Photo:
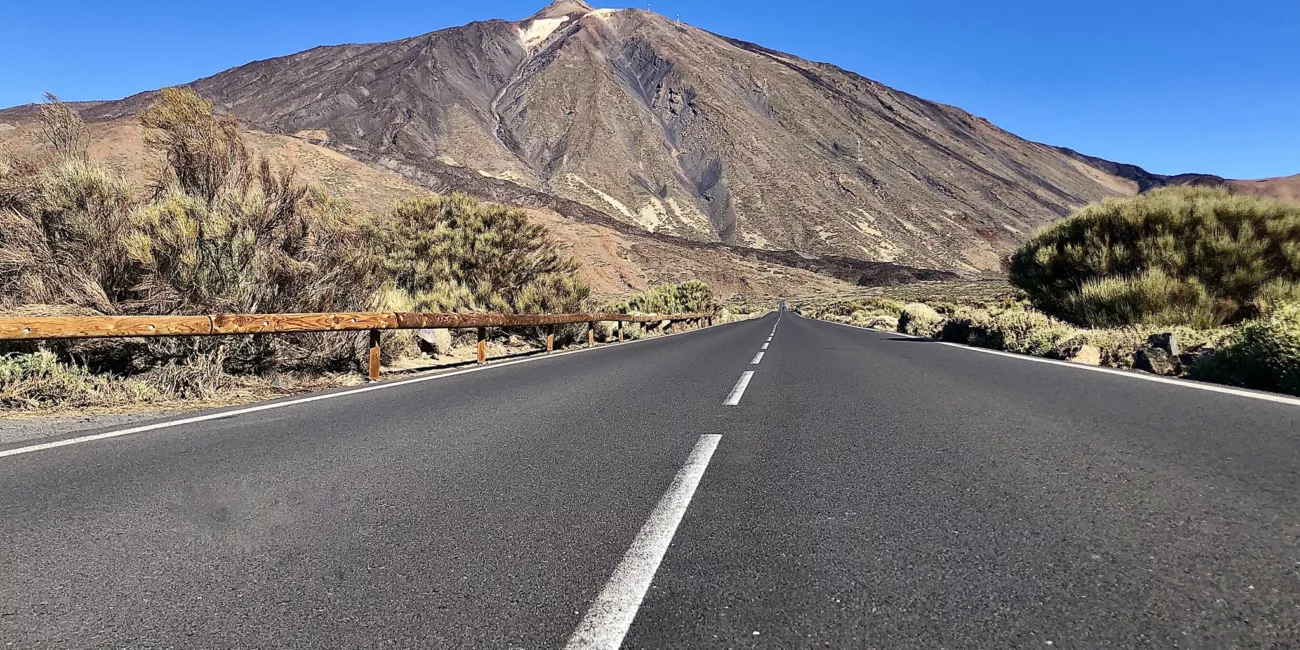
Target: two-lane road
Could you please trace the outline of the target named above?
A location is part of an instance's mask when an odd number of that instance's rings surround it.
[[[785,313],[696,332],[518,363],[51,448],[0,447],[0,647],[388,647],[491,648],[678,647],[1297,648],[1300,638],[1300,405],[1000,356],[809,320]]]

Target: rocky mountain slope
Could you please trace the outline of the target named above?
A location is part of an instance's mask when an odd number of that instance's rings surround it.
[[[192,87],[251,126],[329,147],[434,191],[457,189],[489,199],[547,208],[619,231],[692,246],[707,244],[805,266],[831,264],[839,277],[863,279],[853,265],[895,262],[886,275],[908,266],[971,273],[996,271],[1004,254],[1038,228],[1089,201],[1134,192],[1161,181],[1143,171],[1022,139],[960,109],[925,101],[828,64],[816,63],[685,25],[648,11],[596,9],[578,0],[558,0],[526,20],[478,22],[389,43],[319,47],[289,56],[251,63],[195,82]],[[132,115],[152,98],[150,92],[119,101],[99,103],[84,110],[89,119],[110,120]]]
[[[534,222],[544,225],[581,264],[579,274],[599,296],[621,296],[657,285],[701,278],[720,296],[768,297],[846,292],[856,285],[885,285],[952,278],[945,272],[843,258],[817,258],[784,251],[769,251],[687,240],[641,230],[583,206],[497,180],[495,186],[479,185],[498,201],[523,207]],[[414,179],[430,178],[430,184],[418,184],[377,165],[369,165],[331,149],[290,136],[248,130],[244,139],[253,152],[279,166],[292,166],[303,181],[321,187],[357,207],[363,214],[378,215],[388,212],[396,202],[432,191],[455,192],[454,175],[427,176],[415,168],[404,170]],[[143,130],[133,117],[91,122],[88,156],[121,174],[143,195],[154,155],[143,145]],[[0,110],[0,154],[46,160],[51,154],[31,106]],[[73,106],[85,111],[91,104],[81,103]]]
[[[320,47],[294,55],[248,64],[193,83],[194,88],[245,121],[273,132],[304,135],[364,159],[391,164],[499,180],[580,204],[644,230],[706,241],[971,272],[996,269],[1001,255],[1030,232],[1081,204],[1125,191],[1122,181],[1049,147],[1025,141],[959,109],[928,102],[846,71],[707,32],[640,9],[598,10],[578,1],[558,1],[523,22],[492,20],[388,43]],[[114,118],[137,111],[150,97],[146,94],[89,108],[89,117]]]

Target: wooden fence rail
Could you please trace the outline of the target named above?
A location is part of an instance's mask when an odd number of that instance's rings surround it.
[[[617,335],[622,340],[624,323],[658,324],[659,333],[682,322],[695,326],[712,325],[712,313],[649,314],[587,313],[518,315],[387,312],[358,312],[352,313],[236,314],[202,316],[87,316],[57,317],[0,317],[0,340],[34,340],[142,337],[210,336],[361,331],[370,331],[369,377],[377,380],[379,375],[379,333],[383,330],[422,329],[478,329],[478,362],[485,363],[486,328],[587,324],[592,327],[588,335],[588,345],[594,345],[594,325],[600,322],[618,322]],[[553,349],[553,336],[547,335],[547,350]]]

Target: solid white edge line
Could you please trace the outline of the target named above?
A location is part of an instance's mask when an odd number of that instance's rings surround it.
[[[495,362],[460,370],[407,379],[376,383],[356,388],[284,401],[201,415],[78,437],[69,438],[10,449],[0,450],[0,458],[8,457],[66,446],[203,422],[234,417],[269,410],[403,386],[547,359],[552,359],[573,354],[607,349],[711,330],[722,326],[747,322],[742,320],[719,324],[713,327],[629,341],[602,344],[598,346],[545,354],[541,353],[527,358]]]
[[[769,348],[770,344],[770,342],[765,342],[762,347],[761,349],[763,350],[767,350]]]
[[[752,361],[751,360],[751,365],[758,365],[761,361],[765,353],[761,351],[756,354],[756,355]]]
[[[1133,379],[1166,384],[1187,388],[1291,405],[1300,406],[1300,398],[1258,392],[1211,384],[1115,369],[1025,355],[964,345],[950,342],[933,341],[938,344],[969,351],[997,355],[1024,361],[1049,364],[1079,370],[1103,373]],[[857,329],[900,336],[913,339],[923,338],[906,334],[816,319],[811,320]]]
[[[722,436],[716,434],[707,434],[700,437],[687,460],[640,530],[623,558],[565,646],[566,650],[614,650],[619,648],[632,623],[714,453]]]
[[[733,406],[738,405],[744,393],[754,374],[754,371],[744,371],[724,402],[724,405]]]

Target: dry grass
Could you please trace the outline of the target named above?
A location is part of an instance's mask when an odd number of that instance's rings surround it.
[[[85,367],[65,361],[51,351],[45,350],[29,354],[11,354],[0,357],[0,413],[65,415],[70,408],[81,414],[123,413],[181,408],[191,409],[230,406],[344,386],[358,385],[364,380],[357,373],[279,373],[263,376],[226,374],[220,371],[219,360],[210,358],[186,364],[170,364],[144,374],[125,376],[93,372]]]

